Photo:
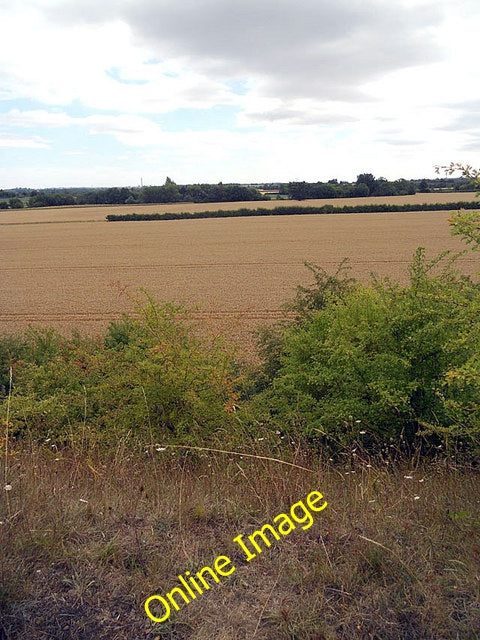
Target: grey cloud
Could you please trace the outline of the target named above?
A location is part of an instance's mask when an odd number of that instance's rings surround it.
[[[223,76],[249,74],[265,78],[269,95],[343,99],[363,96],[356,91],[359,85],[385,72],[438,59],[440,50],[424,31],[425,26],[431,26],[441,21],[441,11],[433,6],[410,10],[375,0],[365,0],[361,3],[353,3],[349,0],[304,0],[297,4],[289,0],[245,0],[233,3],[222,0],[179,2],[144,0],[128,7],[126,14],[130,26],[162,53],[187,56],[194,66]]]
[[[447,125],[441,127],[442,130],[449,131],[466,131],[474,129],[480,129],[480,110],[478,113],[464,114],[455,118]]]
[[[473,152],[480,152],[480,140],[463,145],[461,148],[462,151]]]
[[[280,107],[266,112],[258,112],[248,114],[248,119],[254,122],[287,122],[291,124],[314,125],[322,126],[333,125],[337,125],[346,124],[357,120],[351,117],[338,114],[331,114],[310,112],[297,109],[293,109]]]
[[[480,129],[480,100],[470,100],[468,101],[456,102],[445,105],[447,107],[455,111],[455,115],[449,123],[439,128],[445,131],[468,131]]]
[[[318,99],[364,100],[365,96],[359,91],[359,86],[385,72],[438,60],[441,56],[441,48],[424,29],[440,24],[442,17],[441,5],[433,4],[407,8],[399,3],[387,3],[382,0],[303,0],[296,2],[289,0],[205,0],[201,3],[197,0],[121,0],[85,1],[81,3],[71,0],[50,10],[51,17],[64,22],[81,21],[93,23],[119,19],[129,23],[137,42],[150,45],[161,58],[172,56],[184,58],[191,67],[220,78],[250,76],[256,76],[262,84],[262,94],[281,98],[306,97]]]
[[[465,110],[476,110],[480,111],[480,100],[465,100],[463,101],[455,101],[444,103],[443,106],[446,107]]]
[[[462,150],[467,151],[480,152],[480,135],[475,135],[470,136],[470,141],[464,144],[461,148]]]

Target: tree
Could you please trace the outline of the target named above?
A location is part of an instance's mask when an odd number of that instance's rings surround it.
[[[357,182],[354,188],[354,190],[355,196],[360,197],[365,197],[369,195],[370,194],[370,190],[368,186],[368,185],[363,182]]]
[[[16,197],[12,198],[10,198],[8,204],[10,209],[19,209],[24,207],[24,203],[23,202],[20,198]]]
[[[376,184],[377,182],[373,174],[369,173],[358,174],[356,184],[365,184],[368,188],[370,192],[366,195],[371,195],[375,189]]]
[[[331,198],[335,198],[336,194],[335,188],[332,184],[326,183],[318,182],[312,186],[311,197],[321,199]]]
[[[291,199],[298,200],[302,200],[306,199],[310,197],[310,188],[309,184],[304,181],[300,182],[290,182],[288,185],[288,193]]]
[[[395,184],[388,181],[385,178],[381,177],[376,180],[374,185],[373,190],[370,191],[370,195],[379,196],[388,196],[397,195],[396,188]]]
[[[167,177],[163,189],[163,198],[164,196],[163,202],[177,202],[181,200],[181,195],[178,187],[175,182],[172,181],[171,178]]]

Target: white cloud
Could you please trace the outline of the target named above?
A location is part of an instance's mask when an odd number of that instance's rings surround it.
[[[0,115],[0,125],[12,127],[25,127],[29,128],[44,127],[50,128],[69,127],[77,127],[85,129],[89,135],[111,135],[125,145],[139,147],[157,145],[164,143],[167,135],[159,125],[144,117],[127,114],[117,115],[97,115],[81,117],[73,117],[63,112],[51,112],[44,110],[35,110],[23,111],[15,109]]]
[[[5,148],[47,148],[50,146],[50,142],[44,139],[39,136],[25,137],[12,134],[0,134],[0,147]]]
[[[85,107],[135,113],[160,113],[187,106],[207,107],[220,103],[231,103],[236,96],[219,82],[184,68],[175,60],[152,62],[152,50],[133,42],[130,29],[124,21],[114,20],[106,24],[72,24],[64,27],[48,22],[41,13],[32,10],[8,13],[2,21],[2,46],[0,50],[0,73],[1,99],[25,98],[33,99],[48,105],[67,105],[78,99]],[[120,80],[115,79],[112,69],[117,71]],[[142,84],[129,85],[132,80]]]

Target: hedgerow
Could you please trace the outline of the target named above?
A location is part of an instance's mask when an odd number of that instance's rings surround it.
[[[140,213],[120,214],[110,214],[106,216],[107,221],[113,222],[118,221],[148,221],[216,218],[247,217],[289,215],[354,213],[400,212],[421,211],[437,211],[441,210],[450,211],[458,209],[474,209],[478,203],[466,201],[468,202],[442,203],[432,203],[414,204],[410,203],[401,205],[385,204],[371,204],[351,206],[341,206],[325,205],[321,207],[296,205],[275,207],[270,209],[264,208],[250,209],[244,208],[233,210],[217,210],[194,212],[181,212],[177,213],[169,212],[149,214]]]

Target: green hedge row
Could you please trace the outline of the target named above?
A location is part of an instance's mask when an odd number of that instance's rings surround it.
[[[342,206],[324,205],[320,207],[294,205],[296,206],[281,206],[270,209],[264,208],[251,209],[243,208],[235,210],[228,210],[204,211],[191,213],[187,212],[173,213],[173,212],[149,214],[138,213],[122,214],[110,214],[105,217],[109,222],[121,221],[169,220],[242,217],[287,215],[354,213],[401,212],[418,211],[436,211],[440,210],[451,211],[462,209],[478,209],[479,202],[467,201],[463,202],[420,204],[408,203],[403,205],[379,204],[370,204],[351,206]]]

